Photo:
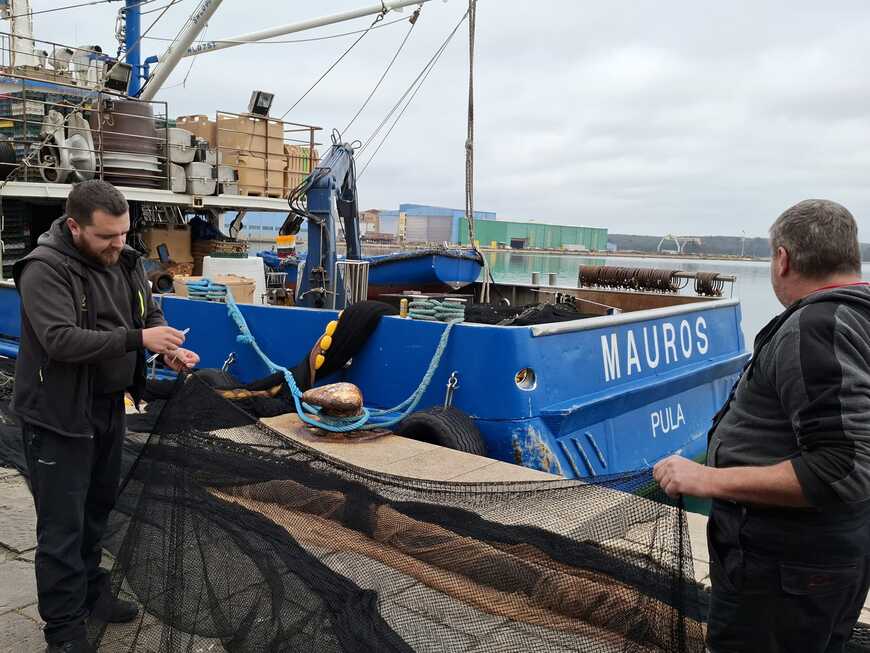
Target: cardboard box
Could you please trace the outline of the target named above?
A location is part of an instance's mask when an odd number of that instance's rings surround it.
[[[234,275],[216,275],[210,281],[226,285],[237,303],[242,304],[252,304],[255,290],[255,281],[247,277],[243,277]],[[191,281],[199,281],[204,278],[201,276],[177,276],[173,279],[175,295],[182,297],[188,297],[187,283]]]
[[[216,141],[216,126],[214,121],[210,120],[208,116],[204,115],[191,115],[189,116],[179,116],[176,120],[176,126],[184,129],[193,133],[195,137],[204,139],[208,141],[210,147],[214,148]]]
[[[299,172],[295,172],[288,170],[284,170],[284,191],[285,196],[289,196],[290,192],[291,192],[300,185],[307,175]]]
[[[308,146],[292,145],[284,145],[284,155],[287,161],[287,171],[306,174],[310,173],[317,164],[320,159],[315,149],[313,156],[311,150]]]
[[[264,159],[251,156],[240,156],[238,164],[238,177],[239,191],[244,194],[275,195],[284,195],[284,170],[285,162],[281,159]]]
[[[148,250],[148,259],[160,259],[157,251],[158,245],[165,244],[169,251],[169,258],[176,263],[193,263],[191,248],[191,234],[188,225],[173,226],[163,225],[157,225],[144,229],[141,234],[144,243]]]
[[[216,125],[216,147],[222,154],[224,163],[228,165],[236,165],[243,156],[253,155],[262,159],[281,159],[284,155],[283,124],[278,121],[252,116],[232,116],[219,114]]]

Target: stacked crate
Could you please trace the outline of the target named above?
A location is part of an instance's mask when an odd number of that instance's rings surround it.
[[[196,137],[206,140],[222,160],[223,164],[237,171],[238,194],[269,197],[284,197],[284,176],[285,164],[283,126],[281,122],[257,116],[229,114],[219,112],[214,121],[203,115],[182,116],[177,119],[177,125],[192,132]]]
[[[299,186],[318,164],[319,160],[316,150],[307,146],[291,145],[284,145],[285,160],[284,179],[285,195],[289,195],[295,188]]]
[[[217,112],[214,120],[205,115],[179,116],[175,122],[176,126],[188,130],[197,138],[208,143],[209,150],[224,167],[218,166],[218,185],[228,184],[237,194],[269,197],[285,197],[305,179],[319,162],[317,151],[310,145],[292,145],[285,143],[285,129],[293,133],[311,130],[311,138],[317,128],[302,126],[254,115]],[[229,169],[236,172],[231,180]]]

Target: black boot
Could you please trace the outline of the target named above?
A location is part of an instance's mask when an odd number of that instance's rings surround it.
[[[137,604],[132,602],[114,598],[109,592],[100,597],[90,612],[91,617],[100,621],[107,623],[126,623],[132,621],[138,616],[139,610]]]
[[[49,644],[46,649],[46,653],[94,653],[94,649],[89,644],[86,639],[82,638],[73,641],[69,641],[61,643]]]

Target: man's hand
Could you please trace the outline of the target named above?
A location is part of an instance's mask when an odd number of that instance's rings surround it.
[[[713,498],[713,477],[716,470],[677,455],[672,455],[658,462],[653,469],[654,478],[669,497],[675,498],[681,495],[687,495],[700,498]]]
[[[185,335],[180,331],[168,326],[161,326],[144,329],[142,331],[142,338],[144,347],[155,353],[162,354],[169,354],[178,348],[185,341]]]
[[[186,369],[192,368],[199,363],[200,358],[195,352],[182,348],[177,348],[170,354],[164,355],[164,361],[168,367],[177,372],[180,372]]]

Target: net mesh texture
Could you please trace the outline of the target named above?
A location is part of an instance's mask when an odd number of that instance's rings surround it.
[[[91,622],[91,634],[100,651],[703,651],[702,628],[689,606],[697,606],[684,513],[666,503],[625,493],[652,487],[648,474],[612,478],[592,484],[562,481],[465,484],[406,479],[355,468],[317,452],[264,426],[194,376],[176,386],[120,492],[109,548],[117,553],[112,573],[114,594],[142,606],[138,621],[122,626]]]
[[[703,625],[708,595],[694,580],[685,513],[657,491],[648,472],[580,482],[451,483],[402,478],[350,466],[267,427],[194,374],[176,384],[162,409],[130,417],[124,455],[124,478],[104,546],[113,554],[112,596],[138,603],[140,616],[128,625],[89,621],[90,639],[98,651],[112,653],[448,651],[464,652],[563,651],[606,652],[704,652]],[[8,418],[8,391],[0,389],[0,465],[21,467],[20,436]],[[846,651],[869,651],[870,629],[859,623]]]

